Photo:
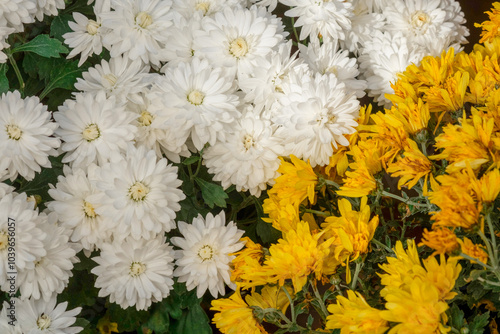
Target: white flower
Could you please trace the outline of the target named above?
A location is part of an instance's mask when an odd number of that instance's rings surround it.
[[[110,46],[110,54],[112,58],[125,54],[129,58],[133,60],[141,59],[146,64],[160,65],[161,57],[161,51],[166,45],[166,32],[172,24],[170,12],[171,0],[113,0],[112,5],[113,11],[105,12],[101,13],[102,26],[111,30],[104,37],[104,43]]]
[[[73,264],[78,261],[75,250],[68,241],[65,228],[49,222],[45,222],[37,226],[48,236],[43,240],[44,248],[46,251],[46,255],[36,260],[33,268],[29,269],[27,268],[19,272],[19,288],[21,292],[21,299],[28,299],[26,298],[38,299],[43,298],[44,302],[49,302],[54,293],[58,294],[62,292],[67,285],[72,274]]]
[[[173,111],[175,120],[180,123],[175,130],[181,132],[188,131],[196,149],[201,150],[206,143],[214,144],[216,140],[224,138],[227,133],[231,132],[231,128],[240,114],[237,108],[239,101],[235,93],[234,78],[226,73],[223,68],[212,68],[207,60],[201,60],[194,57],[190,63],[179,63],[177,67],[168,69],[163,78],[157,81],[158,89],[164,92],[164,104]]]
[[[156,154],[153,150],[148,151],[143,147],[136,148],[129,144],[126,157],[118,156],[109,163],[95,170],[94,180],[91,175],[91,181],[95,182],[96,187],[105,193],[98,197],[102,206],[96,208],[97,214],[102,214],[119,221],[119,228],[115,230],[113,236],[115,240],[124,238],[131,234],[134,239],[142,238],[150,239],[161,233],[167,232],[175,227],[175,212],[180,210],[179,202],[185,198],[184,193],[178,188],[182,183],[177,177],[177,167],[173,166],[164,158],[158,160]]]
[[[151,306],[152,302],[157,302],[168,296],[173,287],[173,248],[166,242],[164,237],[158,237],[151,240],[128,238],[121,242],[115,242],[111,244],[104,244],[100,256],[91,258],[99,264],[90,271],[97,276],[95,285],[99,290],[99,297],[109,296],[110,301],[118,304],[124,309],[130,306],[135,306],[137,310],[145,310]]]
[[[203,156],[204,162],[208,168],[209,173],[214,174],[214,181],[220,181],[223,187],[227,188],[231,185],[236,185],[237,191],[244,191],[249,190],[252,195],[259,197],[261,192],[267,188],[267,183],[272,184],[274,179],[280,175],[276,172],[280,163],[278,157],[283,155],[283,151],[282,140],[275,136],[270,121],[257,119],[254,115],[249,115],[239,121],[235,129],[235,133],[228,136],[224,142],[218,142],[214,145],[209,147],[204,151]]]
[[[239,75],[243,73],[250,74],[257,65],[257,59],[266,57],[273,49],[275,49],[284,38],[283,27],[281,20],[267,12],[265,8],[259,8],[253,6],[249,9],[235,9],[227,7],[221,12],[216,13],[213,18],[204,16],[202,24],[204,32],[196,35],[193,46],[196,52],[199,51],[202,56],[207,58],[216,66],[223,66]]]
[[[25,193],[20,194],[10,193],[0,199],[0,283],[3,291],[9,291],[10,287],[9,277],[14,272],[19,272],[25,269],[34,269],[36,260],[46,255],[46,251],[43,242],[47,235],[38,227],[47,220],[47,216],[43,213],[38,214],[38,210],[34,210],[32,204],[27,201],[27,197]],[[15,261],[9,260],[9,246],[9,241],[15,246]],[[18,280],[16,284],[21,284]]]
[[[223,10],[223,8],[228,7],[234,8],[235,7],[241,7],[241,0],[174,0],[171,8],[180,14],[184,17],[188,19],[198,14],[205,16],[212,16],[216,13]]]
[[[60,148],[65,152],[69,152],[63,157],[62,163],[69,163],[74,167],[86,167],[94,162],[100,164],[107,162],[114,151],[125,151],[128,143],[133,140],[136,129],[131,123],[136,117],[132,112],[125,112],[123,103],[118,103],[114,97],[106,98],[105,93],[101,91],[95,95],[88,93],[79,93],[75,95],[76,100],[66,100],[53,117],[60,126],[55,132],[64,141]]]
[[[31,14],[36,10],[36,4],[31,0],[0,0],[0,18],[6,21],[1,25],[9,27],[15,28],[16,32],[22,32],[24,29],[23,24],[35,22]]]
[[[256,4],[257,6],[261,6],[263,7],[267,6],[268,11],[271,12],[277,7],[278,1],[279,0],[250,0],[250,2]]]
[[[35,96],[22,99],[18,91],[3,93],[0,99],[0,160],[9,162],[8,168],[10,180],[14,180],[19,174],[28,180],[32,180],[37,172],[41,171],[40,166],[48,168],[52,166],[48,158],[50,156],[57,156],[56,148],[60,147],[60,140],[52,137],[53,134],[58,125],[51,121],[51,113],[47,111],[47,107],[39,102],[39,98]]]
[[[65,302],[57,304],[56,295],[53,295],[49,302],[42,299],[38,300],[29,299],[24,301],[16,298],[14,301],[16,306],[17,324],[21,329],[22,333],[31,334],[75,334],[80,332],[84,329],[81,327],[75,327],[71,326],[76,322],[76,316],[81,312],[81,307],[66,311],[68,302]],[[4,309],[7,305],[4,302]]]
[[[0,63],[4,63],[6,62],[8,58],[7,56],[2,50],[10,47],[6,40],[9,36],[9,35],[15,31],[15,29],[14,28],[4,27],[0,27]]]
[[[324,39],[336,40],[339,39],[345,39],[345,32],[351,29],[351,20],[353,7],[351,1],[337,0],[326,1],[308,0],[280,0],[280,2],[287,6],[294,7],[285,12],[285,15],[291,17],[299,17],[295,23],[295,27],[302,27],[299,38],[303,40],[307,38],[317,39],[320,34]]]
[[[44,16],[44,15],[51,16],[55,16],[58,14],[58,10],[63,9],[65,8],[65,4],[64,0],[33,0],[36,4],[36,10],[35,17],[36,17],[38,21],[42,21]]]
[[[171,243],[180,248],[175,254],[176,261],[175,263],[177,267],[174,272],[174,276],[179,277],[179,282],[186,282],[186,286],[189,291],[197,287],[197,297],[201,298],[208,288],[214,298],[225,294],[224,284],[226,284],[235,290],[236,285],[230,281],[230,264],[234,256],[228,255],[239,250],[243,247],[243,242],[239,241],[244,232],[238,229],[234,223],[230,222],[225,226],[225,215],[223,211],[214,217],[211,213],[208,213],[205,220],[201,215],[193,219],[192,225],[184,222],[178,222],[179,230],[183,237],[172,237]]]
[[[303,160],[309,159],[312,166],[321,165],[327,165],[333,152],[333,147],[337,148],[339,144],[347,147],[350,143],[343,135],[355,133],[356,121],[359,114],[359,102],[352,92],[346,92],[344,84],[339,82],[333,74],[325,75],[316,74],[313,81],[304,80],[305,84],[301,88],[291,92],[279,101],[283,104],[281,111],[281,115],[277,117],[277,123],[283,126],[277,130],[277,135],[282,137],[285,142],[285,155],[293,154]]]
[[[52,211],[57,213],[60,224],[71,231],[71,241],[81,243],[83,247],[87,252],[91,252],[101,247],[102,243],[111,241],[112,232],[118,223],[118,221],[96,213],[96,208],[102,205],[91,196],[101,193],[96,187],[91,184],[84,169],[76,168],[70,169],[66,164],[64,167],[64,175],[60,175],[55,188],[52,186],[49,190],[49,195],[55,200],[47,203],[47,207]]]
[[[160,70],[164,73],[168,67],[175,67],[181,62],[190,62],[193,57],[197,57],[198,53],[193,48],[194,36],[201,30],[202,16],[200,13],[195,13],[188,19],[187,19],[179,15],[174,18],[174,25],[168,29],[167,33],[168,35],[166,44],[169,46],[161,51],[164,60],[169,62]]]
[[[363,0],[355,1],[353,12],[355,14],[351,18],[351,28],[346,33],[346,39],[339,41],[342,48],[354,53],[358,55],[360,50],[365,44],[368,41],[372,39],[373,32],[376,30],[382,31],[386,21],[385,16],[378,11],[374,12],[371,11],[368,6],[367,1]]]

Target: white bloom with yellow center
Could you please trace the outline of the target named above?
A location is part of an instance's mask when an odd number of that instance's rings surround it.
[[[230,221],[226,226],[224,210],[222,212],[214,217],[210,212],[205,219],[200,215],[192,220],[192,224],[188,224],[184,222],[178,222],[179,230],[183,237],[173,237],[170,242],[181,249],[175,252],[176,265],[177,267],[174,272],[174,276],[179,277],[179,282],[185,282],[188,290],[197,289],[197,297],[201,298],[208,289],[214,298],[225,294],[225,284],[235,290],[236,285],[230,281],[230,264],[234,256],[228,255],[241,249],[244,244],[239,240],[244,232],[238,229],[234,223]]]
[[[92,259],[99,264],[90,271],[97,276],[95,286],[100,289],[99,296],[104,297],[109,295],[110,302],[117,303],[123,308],[135,306],[137,310],[147,310],[153,302],[157,302],[168,296],[173,287],[173,250],[162,235],[150,240],[128,238],[122,241],[104,245],[99,256]]]

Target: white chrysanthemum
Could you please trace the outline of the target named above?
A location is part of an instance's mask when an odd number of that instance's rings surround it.
[[[257,5],[257,6],[266,7],[269,12],[271,12],[277,7],[278,1],[279,0],[250,0],[250,2]]]
[[[66,100],[59,110],[52,115],[60,126],[55,132],[63,141],[61,147],[62,151],[67,152],[62,161],[64,163],[69,163],[74,167],[86,167],[94,162],[100,164],[106,163],[113,152],[125,151],[128,145],[134,138],[136,128],[130,123],[136,118],[132,112],[125,112],[123,103],[118,103],[113,96],[106,99],[105,93],[101,91],[95,95],[90,93],[79,93],[75,95],[76,100]]]
[[[47,216],[43,213],[38,214],[38,210],[33,210],[33,204],[27,201],[27,197],[25,193],[20,194],[10,193],[0,199],[0,283],[3,291],[9,291],[10,285],[8,279],[9,273],[18,272],[27,269],[34,269],[36,260],[46,255],[43,242],[47,235],[38,227],[47,220]],[[9,246],[9,236],[16,238],[10,242],[14,242],[15,252],[15,261],[9,261]],[[19,284],[22,282],[18,281],[15,283]]]
[[[218,142],[214,145],[209,147],[204,151],[203,156],[204,162],[208,168],[209,173],[214,174],[214,181],[220,181],[223,187],[227,188],[231,185],[236,185],[237,191],[244,191],[249,190],[252,195],[259,197],[261,192],[267,188],[267,184],[272,184],[274,179],[280,175],[276,172],[280,163],[278,157],[283,155],[283,148],[281,139],[273,135],[273,131],[270,121],[258,119],[254,116],[249,115],[239,121],[235,129],[235,133],[228,136],[224,142]]]
[[[132,61],[122,56],[118,56],[110,59],[109,63],[105,60],[93,67],[89,68],[87,72],[82,73],[83,78],[78,78],[75,84],[75,88],[81,91],[96,94],[103,90],[107,96],[116,96],[118,101],[127,99],[130,95],[139,93],[149,84],[152,77],[148,76],[149,66],[145,65],[139,60]]]
[[[113,11],[105,12],[101,13],[102,26],[109,29],[109,33],[104,36],[103,40],[110,50],[110,54],[112,58],[125,54],[129,58],[133,60],[141,59],[146,64],[160,65],[161,57],[161,51],[166,45],[167,30],[172,25],[171,16],[169,12],[171,5],[171,0],[116,0],[112,2]]]
[[[6,21],[1,25],[13,28],[18,32],[24,31],[24,27],[23,24],[35,22],[34,21],[33,15],[30,14],[36,11],[36,4],[31,0],[0,0],[0,18]]]
[[[176,67],[181,62],[190,62],[193,57],[198,57],[198,53],[193,48],[194,36],[201,30],[202,16],[200,13],[194,13],[193,16],[187,19],[179,15],[173,18],[174,25],[168,29],[167,34],[168,33],[167,42],[168,47],[162,50],[163,59],[168,62],[162,67],[161,72],[164,73],[168,67]]]
[[[277,123],[283,126],[277,130],[277,135],[281,136],[285,143],[285,155],[292,154],[304,160],[309,159],[312,166],[321,165],[327,165],[333,152],[333,147],[337,148],[339,144],[347,147],[350,143],[343,135],[355,133],[356,120],[359,115],[359,102],[353,92],[346,92],[345,87],[333,74],[325,75],[316,74],[314,80],[306,82],[300,89],[291,92],[279,102],[283,104],[281,114],[277,119]]]
[[[194,58],[188,63],[180,63],[174,68],[168,68],[163,79],[157,81],[158,89],[164,92],[164,102],[167,107],[173,109],[175,120],[181,122],[175,131],[188,131],[196,149],[201,150],[206,143],[213,145],[216,140],[223,140],[226,134],[231,132],[231,128],[241,113],[237,110],[239,100],[235,92],[234,78],[226,73],[223,68],[212,68],[208,61]]]
[[[66,8],[65,7],[65,1],[63,0],[31,0],[35,2],[36,6],[36,11],[34,16],[35,16],[38,21],[42,21],[44,17],[44,15],[51,16],[55,16],[58,14],[58,10]]]
[[[6,62],[8,58],[7,56],[2,50],[6,49],[10,47],[6,40],[10,34],[14,32],[15,30],[14,28],[4,27],[0,27],[0,63],[4,63]]]
[[[197,297],[201,298],[208,289],[214,298],[225,294],[225,283],[234,290],[236,285],[230,281],[230,265],[234,256],[228,255],[239,250],[244,246],[240,239],[244,232],[238,229],[236,225],[232,222],[225,224],[225,215],[223,210],[222,212],[214,217],[211,213],[208,213],[205,219],[200,215],[192,220],[192,224],[188,224],[184,222],[178,222],[179,230],[183,237],[173,237],[171,240],[172,244],[182,249],[175,252],[176,264],[177,267],[174,272],[174,276],[179,277],[179,282],[185,282],[188,290],[192,290],[197,287]]]
[[[352,2],[355,8],[363,7],[364,8],[371,13],[381,13],[386,6],[391,2],[394,0],[352,0]]]
[[[61,293],[68,284],[69,278],[73,276],[72,271],[74,263],[78,261],[75,250],[68,241],[65,228],[49,222],[37,225],[48,236],[43,240],[44,248],[46,251],[46,255],[36,260],[33,268],[29,269],[25,269],[19,272],[19,281],[22,282],[19,286],[21,293],[21,299],[28,299],[26,298],[38,299],[42,298],[45,302],[49,302],[52,295]]]
[[[193,46],[195,50],[208,59],[216,66],[223,66],[239,75],[243,73],[251,74],[258,64],[257,59],[265,57],[278,46],[285,36],[282,21],[267,12],[265,8],[259,8],[253,6],[249,9],[235,9],[227,7],[221,12],[216,13],[213,18],[209,17],[204,17],[202,24],[204,32],[196,35]]]
[[[374,98],[375,101],[386,107],[390,107],[390,101],[385,98],[385,94],[392,94],[394,92],[391,86],[397,79],[398,74],[406,70],[407,66],[413,63],[417,65],[419,64],[424,55],[421,49],[415,47],[408,43],[408,40],[400,33],[392,35],[387,32],[383,33],[376,31],[371,41],[366,43],[361,55],[358,59],[365,79],[367,80],[368,88],[368,95]]]
[[[165,238],[160,236],[151,240],[129,238],[121,242],[115,242],[111,244],[104,244],[100,256],[92,258],[99,264],[90,271],[97,276],[95,285],[99,290],[99,297],[109,296],[110,301],[119,304],[123,309],[134,305],[137,310],[145,310],[151,306],[152,302],[157,302],[168,296],[173,287],[173,248],[165,242]]]
[[[212,16],[216,13],[222,11],[224,7],[229,7],[233,8],[237,7],[241,7],[241,0],[173,0],[172,10],[173,9],[187,19],[192,17],[197,14],[200,14],[204,16]]]
[[[76,316],[81,312],[81,306],[70,310],[66,310],[68,302],[65,302],[57,304],[57,299],[55,294],[48,302],[42,299],[38,300],[29,299],[27,300],[14,299],[16,308],[17,324],[21,329],[22,333],[31,334],[75,334],[81,332],[84,328],[71,326],[76,322]],[[4,303],[4,308],[7,306]]]
[[[179,202],[185,198],[184,193],[178,188],[182,182],[177,177],[177,167],[173,166],[164,158],[158,160],[156,154],[153,150],[148,151],[143,147],[136,148],[129,144],[126,156],[118,156],[109,163],[95,170],[95,179],[90,178],[104,194],[99,197],[102,206],[95,208],[98,214],[105,215],[119,221],[119,228],[115,230],[113,234],[114,240],[123,239],[129,235],[136,239],[142,238],[150,239],[161,233],[168,232],[175,227],[175,212],[180,210]]]
[[[299,56],[304,59],[313,71],[322,74],[334,74],[340,82],[344,83],[348,92],[354,92],[357,98],[361,98],[366,94],[365,91],[367,85],[365,80],[357,79],[359,72],[356,58],[349,58],[349,52],[346,50],[338,49],[338,45],[336,43],[327,41],[320,45],[314,42],[309,43],[307,47],[302,44],[299,44],[299,48],[300,52]]]
[[[351,18],[353,15],[353,7],[351,1],[337,0],[324,1],[310,0],[280,0],[280,2],[287,6],[294,7],[285,12],[285,15],[291,17],[299,17],[295,23],[295,27],[302,27],[299,38],[303,40],[307,38],[316,39],[321,36],[326,40],[332,40],[345,39],[345,32],[350,30],[351,26]]]
[[[70,169],[66,164],[64,167],[64,175],[59,176],[56,186],[49,189],[49,195],[55,200],[47,203],[47,207],[58,215],[58,219],[61,225],[72,231],[70,240],[73,242],[79,242],[87,252],[91,252],[101,247],[102,243],[111,241],[112,232],[118,223],[118,221],[96,213],[96,209],[102,204],[94,200],[93,196],[100,193],[96,187],[90,183],[86,173],[83,169],[77,168]]]
[[[371,40],[373,31],[378,30],[382,31],[386,21],[385,16],[378,11],[372,12],[369,8],[365,0],[360,0],[353,2],[355,3],[353,11],[354,14],[351,18],[351,28],[346,33],[346,39],[339,41],[342,48],[354,53],[358,55],[360,50],[367,41]]]
[[[4,301],[0,313],[0,332],[3,334],[23,334],[22,330],[18,323],[17,319],[16,304],[15,306],[16,299],[14,298],[8,301]],[[14,304],[10,304],[11,301]]]
[[[3,93],[0,99],[0,160],[9,162],[8,168],[10,180],[14,180],[19,174],[28,180],[32,180],[35,176],[35,172],[40,172],[42,167],[48,168],[52,165],[47,157],[59,155],[56,150],[60,145],[60,140],[51,136],[58,125],[51,121],[51,115],[46,106],[40,103],[39,98],[35,96],[22,99],[18,91]]]

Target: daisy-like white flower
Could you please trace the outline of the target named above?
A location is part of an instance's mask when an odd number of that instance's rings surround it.
[[[57,304],[57,298],[54,294],[49,301],[29,299],[26,300],[14,299],[16,307],[16,313],[18,318],[17,324],[21,329],[23,333],[36,334],[40,333],[61,334],[75,334],[81,332],[84,328],[76,326],[72,326],[76,321],[76,317],[81,311],[81,306],[70,310],[66,310],[69,302],[65,302]]]
[[[76,100],[66,100],[53,115],[54,118],[60,126],[55,132],[64,142],[61,146],[62,151],[68,152],[63,159],[62,163],[69,163],[74,167],[86,167],[92,163],[103,164],[107,162],[114,151],[125,151],[128,143],[134,139],[136,128],[130,123],[136,118],[133,113],[125,111],[123,103],[118,103],[114,96],[106,98],[105,93],[101,91],[95,95],[91,93],[79,93],[75,95]]]
[[[172,24],[171,16],[169,13],[171,5],[171,0],[113,0],[112,5],[113,11],[105,12],[101,13],[102,26],[109,29],[109,33],[105,35],[103,41],[110,49],[110,54],[112,58],[125,54],[129,58],[133,60],[141,59],[143,63],[159,66],[161,60],[161,50],[166,46],[166,32]]]
[[[172,10],[173,9],[184,17],[188,19],[192,17],[197,14],[200,14],[204,16],[212,16],[216,13],[222,11],[226,7],[232,7],[230,8],[241,7],[241,1],[237,0],[173,0]]]
[[[46,251],[46,255],[36,260],[33,269],[25,269],[19,272],[19,282],[23,282],[19,286],[21,293],[21,299],[31,298],[36,300],[42,298],[45,302],[49,302],[54,293],[58,294],[62,292],[67,285],[72,274],[73,264],[78,261],[75,250],[68,241],[65,228],[49,222],[37,225],[48,236],[43,240],[44,248]]]
[[[7,56],[2,50],[7,48],[11,46],[6,42],[6,40],[10,34],[14,32],[15,30],[14,28],[4,27],[0,27],[0,63],[4,63],[6,62],[8,58]]]
[[[0,199],[0,284],[3,291],[9,291],[10,287],[9,276],[14,272],[19,272],[26,269],[34,269],[36,260],[46,255],[46,251],[43,243],[47,235],[38,227],[42,224],[47,221],[47,216],[43,213],[38,214],[38,210],[33,209],[33,204],[27,201],[27,197],[25,193],[20,194],[10,193]],[[15,261],[9,260],[9,236],[15,238]]]
[[[267,8],[267,9],[270,13],[271,12],[277,7],[278,1],[279,0],[250,0],[250,1],[258,6],[268,7]]]
[[[190,18],[186,18],[180,15],[174,17],[173,21],[174,25],[168,29],[167,33],[168,35],[166,44],[169,46],[162,50],[163,59],[168,62],[162,67],[161,72],[165,73],[166,69],[170,67],[176,67],[181,62],[190,62],[193,57],[198,57],[198,53],[193,48],[194,36],[201,30],[202,15],[196,11]]]
[[[23,24],[30,23],[34,22],[33,16],[30,14],[36,11],[36,3],[31,0],[0,0],[0,16],[4,22],[1,26],[5,26],[13,28],[18,32],[22,32],[24,28]]]
[[[279,102],[283,104],[281,114],[277,119],[277,124],[283,125],[276,133],[283,138],[285,143],[285,155],[292,154],[303,160],[309,159],[312,166],[321,165],[327,165],[333,152],[333,147],[337,148],[339,144],[347,147],[350,143],[343,135],[354,133],[357,125],[356,120],[359,114],[359,102],[353,92],[347,93],[344,84],[339,82],[333,74],[325,75],[316,74],[314,80],[308,81],[299,89],[288,94]]]
[[[15,306],[16,299],[13,298],[9,301],[4,301],[0,313],[0,329],[1,333],[6,334],[23,334],[21,328],[18,323],[17,315],[16,310],[16,304]]]
[[[41,166],[47,168],[52,167],[48,157],[58,155],[56,150],[60,145],[60,140],[51,136],[58,125],[51,121],[51,114],[45,105],[41,104],[38,97],[28,97],[24,99],[21,98],[19,91],[3,93],[0,99],[0,149],[0,160],[9,162],[8,167],[8,177],[13,181],[19,174],[28,180],[32,180],[37,172],[41,171]]]
[[[90,178],[104,194],[99,196],[100,207],[96,207],[96,214],[105,215],[120,222],[119,228],[115,230],[113,236],[115,240],[123,239],[129,235],[136,239],[142,238],[150,239],[161,233],[170,231],[175,225],[175,212],[180,210],[179,202],[185,198],[184,193],[178,188],[182,182],[177,177],[177,167],[173,166],[164,158],[158,160],[155,151],[142,147],[136,148],[130,144],[125,156],[118,156],[109,163],[95,170],[95,179]]]
[[[285,36],[283,32],[284,28],[281,20],[267,12],[265,8],[259,8],[253,6],[249,9],[235,9],[227,7],[221,12],[216,13],[213,18],[209,17],[204,18],[202,24],[205,33],[198,33],[194,41],[194,48],[196,52],[200,52],[201,56],[208,58],[215,66],[223,66],[230,70],[234,71],[239,75],[243,73],[251,74],[257,65],[257,59],[264,58],[274,49],[278,46]]]
[[[171,240],[172,244],[182,249],[175,252],[176,264],[177,267],[174,272],[174,276],[179,277],[179,282],[186,282],[186,286],[188,290],[197,289],[197,297],[201,298],[208,289],[214,298],[225,294],[224,283],[233,289],[237,287],[230,279],[230,265],[234,255],[228,255],[241,249],[244,244],[240,239],[244,232],[238,229],[234,223],[230,222],[226,226],[224,210],[222,212],[214,217],[210,212],[205,219],[200,215],[192,220],[192,224],[188,224],[184,222],[178,222],[179,230],[183,237],[173,237]]]
[[[75,88],[81,91],[97,94],[101,91],[105,92],[107,96],[116,96],[118,100],[124,100],[128,98],[132,95],[141,92],[145,87],[149,85],[152,78],[148,74],[149,70],[149,66],[143,65],[140,60],[132,61],[125,57],[120,56],[111,58],[109,62],[103,60],[94,67],[89,68],[87,72],[82,73],[83,78],[78,78],[75,84]]]
[[[356,93],[357,98],[361,98],[366,94],[365,91],[367,85],[365,80],[357,79],[359,72],[356,58],[349,58],[349,51],[345,50],[339,49],[337,43],[326,41],[321,46],[316,42],[312,42],[307,45],[299,44],[299,48],[300,52],[299,56],[303,58],[313,71],[322,74],[334,74],[340,82],[344,83],[347,91]]]
[[[173,287],[173,248],[165,242],[165,238],[160,236],[151,240],[128,238],[121,242],[108,243],[103,245],[100,256],[91,258],[99,264],[90,271],[97,276],[95,285],[99,290],[99,297],[104,297],[109,295],[110,301],[119,304],[123,309],[134,305],[137,310],[147,310],[153,302],[157,302],[168,296]]]
[[[305,0],[280,0],[280,2],[292,8],[285,12],[285,15],[291,17],[299,17],[295,23],[295,27],[302,27],[299,38],[303,40],[307,38],[316,39],[321,35],[325,40],[330,39],[330,40],[345,39],[345,32],[351,29],[351,18],[353,15],[353,7],[351,1],[335,0],[327,1]]]
[[[93,199],[101,192],[89,181],[86,173],[83,169],[77,168],[70,169],[66,164],[63,169],[64,175],[59,175],[57,185],[48,190],[49,195],[55,200],[47,203],[47,207],[58,215],[58,219],[60,224],[71,231],[70,241],[81,243],[85,251],[89,253],[101,247],[102,243],[111,241],[112,232],[118,223],[118,221],[96,213],[96,208],[102,204]]]
[[[51,16],[55,16],[58,14],[58,10],[63,9],[65,8],[65,4],[64,0],[31,0],[35,2],[36,6],[36,11],[34,15],[38,21],[42,21],[44,16],[44,15]]]
[[[180,63],[176,68],[168,68],[163,78],[157,81],[157,88],[164,93],[164,104],[169,108],[173,109],[174,117],[180,123],[176,130],[182,132],[187,130],[196,149],[201,150],[206,143],[213,145],[217,139],[223,140],[225,135],[230,132],[235,120],[239,117],[240,113],[237,108],[239,101],[238,97],[235,93],[234,77],[229,75],[223,68],[212,68],[208,61],[194,58],[188,63]]]
[[[249,114],[240,120],[235,128],[235,133],[228,136],[224,142],[218,142],[214,145],[207,148],[203,154],[203,160],[207,167],[209,172],[214,174],[214,180],[220,181],[223,187],[227,188],[231,185],[236,185],[237,191],[244,191],[249,190],[252,195],[260,196],[261,192],[266,189],[268,183],[272,183],[275,178],[279,176],[277,170],[280,164],[278,157],[283,155],[282,139],[275,136],[270,121],[258,119],[255,115]]]

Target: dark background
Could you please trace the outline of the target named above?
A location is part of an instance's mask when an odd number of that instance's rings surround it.
[[[488,19],[488,15],[483,12],[489,11],[492,6],[493,1],[481,0],[459,0],[459,2],[465,15],[467,22],[466,24],[470,31],[470,35],[467,39],[469,40],[469,44],[464,46],[466,52],[472,51],[473,45],[479,41],[481,30],[480,28],[475,28],[473,23],[480,23]]]

